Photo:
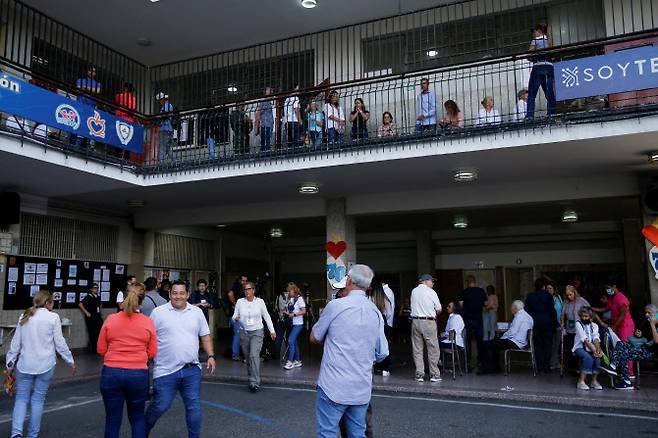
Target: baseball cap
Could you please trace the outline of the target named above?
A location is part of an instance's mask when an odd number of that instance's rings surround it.
[[[331,283],[331,287],[336,290],[344,289],[346,286],[347,277],[344,277],[342,280],[337,282]]]
[[[434,277],[430,274],[421,274],[419,278],[419,282],[422,282],[432,280],[432,281],[435,280]]]

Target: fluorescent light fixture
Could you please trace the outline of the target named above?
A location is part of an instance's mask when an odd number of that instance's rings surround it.
[[[283,235],[283,230],[279,227],[272,227],[270,231],[270,237],[275,238],[281,238]]]
[[[318,184],[314,183],[303,183],[298,187],[298,192],[301,194],[315,194],[319,193],[319,188]]]
[[[653,164],[658,162],[658,151],[655,151],[648,154],[648,162]]]
[[[151,3],[156,3],[160,1],[161,0],[150,0]]]
[[[468,227],[469,226],[468,219],[464,216],[456,216],[453,223],[454,228],[460,229],[464,229]]]
[[[127,204],[129,208],[142,208],[146,205],[145,204],[144,200],[138,199],[132,199],[127,201]]]
[[[432,58],[438,56],[439,53],[438,50],[434,49],[430,49],[426,52],[427,54],[427,56]]]
[[[562,218],[562,222],[568,223],[572,223],[577,222],[579,218],[577,212],[572,210],[568,210],[563,213]]]
[[[309,9],[315,8],[317,5],[317,0],[301,0],[301,3],[302,7]]]
[[[219,228],[225,228],[228,226],[225,224],[217,224],[216,227]]]
[[[478,176],[478,172],[473,169],[455,169],[452,173],[453,179],[457,182],[471,182],[477,180]]]
[[[231,93],[234,93],[238,91],[238,89],[236,85],[230,85],[227,87],[227,91]]]

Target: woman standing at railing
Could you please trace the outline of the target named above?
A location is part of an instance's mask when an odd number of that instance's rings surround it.
[[[354,108],[350,115],[350,120],[352,123],[352,130],[351,135],[353,141],[368,140],[368,133],[367,122],[370,116],[369,112],[366,108],[364,102],[361,98],[356,98],[354,101]]]
[[[23,427],[29,404],[31,409],[27,437],[37,437],[39,433],[44,401],[55,370],[56,360],[56,351],[70,365],[75,373],[75,365],[73,357],[62,334],[60,317],[52,311],[54,303],[50,292],[42,290],[33,297],[33,306],[26,310],[20,317],[9,351],[6,356],[6,363],[9,370],[17,369],[16,383],[17,387],[13,413],[11,437],[22,437]]]
[[[345,124],[345,114],[342,107],[340,105],[338,91],[332,91],[327,102],[324,107],[324,110],[327,121],[327,130],[328,142],[329,144],[342,143],[344,138]]]
[[[534,118],[535,106],[535,102],[540,86],[542,89],[547,101],[547,112],[548,116],[554,115],[556,111],[555,81],[553,64],[547,55],[533,55],[531,58],[533,65],[530,76],[528,88],[528,95],[527,113],[526,118],[530,120]],[[548,29],[546,25],[538,24],[534,30],[534,37],[530,44],[529,51],[534,52],[545,50],[552,47],[552,39],[548,33]]]

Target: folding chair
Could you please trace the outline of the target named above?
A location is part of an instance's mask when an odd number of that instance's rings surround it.
[[[533,376],[536,377],[537,373],[535,358],[535,353],[533,337],[533,330],[529,329],[527,336],[527,347],[524,349],[511,349],[505,350],[504,354],[505,368],[505,375],[509,375],[511,370],[511,366],[510,353],[523,353],[531,355],[531,360],[533,372]]]
[[[448,336],[448,341],[450,344],[450,348],[441,348],[440,352],[444,370],[445,370],[445,355],[448,354],[451,356],[452,366],[452,372],[453,380],[457,379],[456,378],[456,369],[455,365],[457,364],[460,372],[460,376],[464,375],[463,374],[463,370],[461,365],[461,361],[459,355],[460,347],[456,343],[456,333],[454,329],[449,331]]]

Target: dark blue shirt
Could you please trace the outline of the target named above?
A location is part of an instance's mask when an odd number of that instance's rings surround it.
[[[208,292],[202,293],[197,290],[192,292],[188,301],[191,305],[199,304],[204,302],[210,304],[210,308],[206,307],[201,307],[206,320],[209,321],[209,309],[211,308],[215,308],[217,303],[214,295]]]
[[[482,317],[484,304],[487,300],[486,292],[481,288],[477,287],[468,287],[460,295],[458,299],[459,301],[463,301],[463,314],[466,325],[471,326],[477,326],[482,325]]]
[[[537,290],[528,294],[525,303],[525,309],[528,314],[530,314],[534,322],[534,327],[539,328],[547,328],[556,326],[556,315],[553,298],[546,290]]]

